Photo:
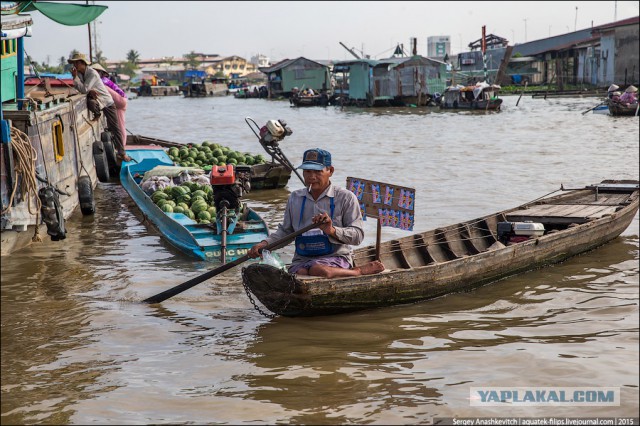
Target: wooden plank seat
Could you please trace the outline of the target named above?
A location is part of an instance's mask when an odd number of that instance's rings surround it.
[[[555,204],[550,205],[535,205],[528,208],[507,213],[507,221],[519,222],[530,221],[546,224],[559,224],[584,223],[614,213],[618,207],[617,206],[603,205],[556,204]]]

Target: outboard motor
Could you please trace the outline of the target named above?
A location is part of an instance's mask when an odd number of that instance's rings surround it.
[[[219,224],[218,228],[218,232],[221,236],[221,241],[220,245],[221,253],[221,263],[226,264],[226,242],[228,227],[229,216],[235,216],[235,212],[230,212],[229,209],[236,210],[241,207],[241,198],[243,194],[250,191],[250,182],[251,166],[245,165],[236,166],[232,165],[220,166],[214,165],[211,171],[211,176],[210,181],[213,188],[214,203],[216,210],[216,223]]]
[[[42,219],[47,227],[47,234],[51,236],[52,241],[58,241],[66,238],[66,231],[64,221],[63,210],[56,190],[50,186],[40,189],[38,194],[41,202],[41,209]]]
[[[246,193],[250,192],[250,180],[251,166],[245,165],[236,165],[216,166],[214,165],[211,171],[211,175],[210,182],[213,188],[214,196],[214,203],[217,211],[222,211],[222,207],[234,209],[240,207],[240,199]]]

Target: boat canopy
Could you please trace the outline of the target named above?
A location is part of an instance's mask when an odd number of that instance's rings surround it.
[[[87,5],[51,2],[19,1],[17,7],[9,9],[11,13],[21,13],[30,12],[35,10],[39,11],[50,19],[61,24],[69,26],[78,26],[90,23],[103,13],[109,7],[101,5]],[[9,10],[3,8],[3,14],[7,14]]]

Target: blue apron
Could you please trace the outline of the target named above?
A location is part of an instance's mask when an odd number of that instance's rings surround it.
[[[321,231],[320,234],[310,235],[305,235],[306,233],[300,236],[296,237],[295,242],[296,254],[306,257],[321,256],[331,254],[334,250],[333,244],[329,240],[328,236]],[[302,203],[299,221],[299,226],[301,225],[306,201],[306,196],[305,196]],[[330,197],[331,220],[333,220],[334,210],[334,198]],[[318,231],[318,229],[313,230],[308,232]]]

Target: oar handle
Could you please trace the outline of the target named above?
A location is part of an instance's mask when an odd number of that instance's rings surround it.
[[[250,259],[248,254],[237,259],[189,280],[179,285],[143,300],[143,303],[153,304],[162,302],[206,280],[224,272]],[[286,246],[291,240],[308,231],[321,225],[321,223],[313,223],[276,241],[264,247],[262,250],[274,250]]]

